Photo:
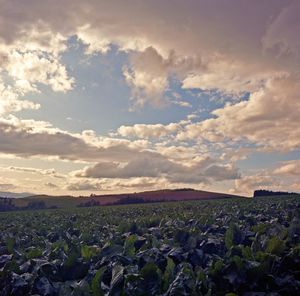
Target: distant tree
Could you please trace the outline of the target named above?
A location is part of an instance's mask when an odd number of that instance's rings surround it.
[[[43,201],[33,201],[29,202],[26,208],[27,209],[35,210],[40,209],[45,209],[47,208],[45,202]]]
[[[11,211],[16,210],[18,209],[13,202],[12,198],[0,197],[0,211]]]
[[[297,193],[290,192],[278,191],[262,190],[255,190],[253,196],[254,197],[269,196],[273,196],[290,195],[296,195]]]
[[[121,198],[116,202],[114,203],[117,204],[130,204],[141,203],[145,203],[145,202],[144,198],[140,197],[132,197],[129,196]]]
[[[162,199],[149,200],[142,198],[144,197],[133,197],[128,196],[121,198],[118,200],[110,204],[113,205],[119,205],[134,204],[151,203],[161,202],[165,202],[168,200]]]
[[[45,202],[40,200],[30,201],[27,205],[23,207],[19,207],[14,204],[14,198],[8,198],[0,197],[0,212],[23,210],[31,210],[50,209],[55,209],[59,208],[55,205],[53,205],[49,207],[47,207]]]
[[[91,207],[100,206],[100,202],[99,201],[95,201],[93,198],[92,200],[82,203],[81,202],[78,206],[77,204],[77,207]]]
[[[181,191],[179,192],[184,191],[195,191],[195,189],[191,188],[177,188],[179,189],[174,189],[174,191]]]

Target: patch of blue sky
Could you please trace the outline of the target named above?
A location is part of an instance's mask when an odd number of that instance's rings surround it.
[[[294,150],[296,151],[285,152],[287,153],[279,152],[255,152],[249,155],[247,159],[237,161],[236,165],[242,170],[255,169],[255,170],[268,169],[272,169],[278,166],[282,162],[296,160],[300,159],[300,150]]]
[[[164,95],[171,100],[171,104],[162,108],[155,109],[149,104],[138,110],[129,111],[131,103],[131,88],[127,85],[123,72],[123,67],[128,64],[128,53],[119,50],[116,46],[112,45],[110,50],[104,54],[85,55],[85,46],[74,37],[69,39],[68,46],[69,50],[62,55],[62,62],[67,68],[69,75],[75,78],[75,84],[73,90],[63,93],[53,91],[49,86],[39,85],[41,92],[28,94],[24,97],[42,106],[39,110],[24,110],[20,112],[21,118],[32,118],[36,120],[50,121],[54,126],[73,132],[78,132],[88,129],[94,130],[99,134],[106,134],[117,129],[120,125],[131,125],[139,123],[150,124],[160,123],[165,124],[186,119],[188,115],[193,113],[199,116],[192,121],[199,121],[212,117],[211,111],[218,108],[222,108],[229,99],[223,100],[221,93],[204,91],[197,89],[181,89],[181,83],[174,77],[169,78],[169,88]],[[185,102],[190,106],[183,106],[179,103]]]
[[[221,92],[217,90],[204,90],[196,88],[194,89],[182,89],[179,81],[174,80],[177,84],[177,91],[185,101],[188,101],[193,107],[194,112],[200,115],[199,118],[203,120],[213,117],[215,117],[212,113],[212,111],[217,109],[224,108],[225,104],[229,104],[233,102],[236,103],[240,101],[245,101],[249,99],[250,93],[246,92],[241,94],[235,95],[226,94]]]
[[[128,57],[125,52],[121,52],[114,46],[105,54],[84,55],[84,51],[85,47],[75,39],[70,39],[69,44],[69,50],[62,56],[62,63],[66,65],[69,75],[75,78],[75,84],[73,89],[65,93],[55,92],[49,87],[44,85],[39,85],[41,92],[27,94],[26,97],[32,101],[41,104],[40,110],[24,110],[19,114],[24,118],[32,118],[36,120],[43,120],[51,122],[54,126],[74,132],[78,132],[85,129],[92,129],[101,134],[107,133],[116,129],[121,125],[131,125],[137,123],[160,123],[165,124],[178,121],[185,118],[191,110],[187,108],[172,104],[164,108],[153,110],[153,107],[146,105],[142,109],[134,111],[129,111],[131,102],[131,91],[125,80],[122,70],[124,66],[128,63]]]
[[[169,89],[166,93],[166,95],[171,97],[172,101],[176,102],[176,100],[186,102],[191,106],[189,107],[181,108],[181,112],[186,115],[193,114],[198,115],[197,119],[194,120],[198,121],[199,119],[203,120],[212,117],[211,112],[218,107],[222,106],[216,101],[211,100],[212,94],[211,92],[204,91],[200,89],[182,89],[182,83],[175,77],[170,76]]]
[[[40,86],[41,93],[35,94],[30,94],[30,100],[41,104],[41,109],[37,110],[25,110],[20,114],[25,117],[49,121],[58,127],[72,131],[77,132],[84,129],[93,129],[100,133],[103,133],[121,123],[125,113],[127,113],[130,90],[126,84],[122,72],[122,67],[126,59],[126,55],[118,52],[114,48],[105,55],[96,55],[88,56],[84,54],[84,46],[79,43],[75,46],[73,39],[70,42],[70,50],[63,55],[62,61],[67,67],[69,75],[75,78],[75,84],[73,90],[64,93],[58,92],[54,92],[48,86]]]

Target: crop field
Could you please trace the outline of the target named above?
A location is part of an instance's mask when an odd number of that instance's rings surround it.
[[[47,210],[4,213],[0,214],[0,295],[171,295],[246,295],[300,295],[300,199],[296,196],[253,199],[229,199],[217,200],[85,208],[65,210]]]

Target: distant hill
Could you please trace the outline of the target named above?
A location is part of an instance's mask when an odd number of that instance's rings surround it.
[[[183,188],[183,189],[148,191],[135,193],[98,195],[93,195],[85,197],[61,196],[37,195],[30,196],[20,199],[15,199],[15,204],[22,207],[26,206],[29,202],[36,201],[44,201],[47,207],[56,206],[61,208],[74,207],[81,205],[90,204],[110,205],[117,204],[143,203],[152,202],[177,201],[217,199],[239,197],[239,196],[221,193],[188,189]]]
[[[104,203],[110,203],[116,201],[121,201],[122,199],[135,198],[143,199],[145,201],[172,201],[189,200],[210,199],[227,198],[235,196],[226,194],[213,192],[203,191],[188,189],[177,189],[173,190],[165,189],[167,190],[148,191],[136,193],[126,194],[104,195],[96,195],[89,197]]]
[[[33,194],[31,193],[25,192],[21,193],[9,192],[0,192],[0,197],[15,198],[22,198],[27,197]]]

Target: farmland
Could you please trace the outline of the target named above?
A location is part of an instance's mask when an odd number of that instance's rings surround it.
[[[300,295],[300,201],[298,196],[251,199],[232,198],[216,200],[155,203],[135,205],[64,209],[0,213],[0,295],[170,295],[246,295]]]
[[[83,196],[79,197],[69,196],[59,196],[37,195],[29,196],[22,198],[17,198],[12,201],[16,206],[23,207],[33,202],[43,202],[48,207],[55,206],[61,208],[68,208],[73,207],[90,202],[96,202],[102,205],[108,205],[128,203],[128,200],[143,202],[180,201],[189,200],[193,200],[214,199],[235,197],[237,196],[221,193],[204,191],[188,189],[184,189],[170,190],[161,190],[141,192],[135,193],[117,194],[99,195]]]

